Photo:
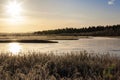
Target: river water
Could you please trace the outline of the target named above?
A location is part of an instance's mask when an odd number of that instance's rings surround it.
[[[79,51],[77,52],[81,51],[85,51],[86,50],[87,52],[102,53],[115,53],[120,54],[120,38],[116,38],[104,37],[93,37],[89,38],[81,38],[78,40],[55,40],[59,42],[57,43],[0,43],[0,50],[1,54],[3,52],[10,52],[14,54],[19,54],[19,52],[26,52],[30,51],[31,53],[31,51],[38,52],[51,52],[60,53],[64,52],[64,53],[76,51],[76,52]]]

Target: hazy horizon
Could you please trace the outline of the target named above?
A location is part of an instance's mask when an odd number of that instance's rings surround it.
[[[0,33],[3,32],[7,33],[16,32],[29,32],[46,30],[62,28],[70,27],[77,28],[87,27],[91,26],[106,25],[115,25],[120,23],[120,0],[33,0],[0,0]]]

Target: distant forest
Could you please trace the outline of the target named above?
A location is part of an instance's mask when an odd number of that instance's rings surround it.
[[[58,35],[67,36],[65,35],[70,36],[74,36],[72,35],[77,36],[120,36],[120,25],[114,25],[110,26],[108,25],[106,26],[94,26],[86,28],[87,27],[81,28],[70,28],[58,29],[52,30],[40,31],[32,33],[35,35]]]
[[[47,35],[49,36],[50,35],[67,36],[120,36],[120,24],[116,25],[109,26],[111,25],[103,26],[95,26],[80,28],[65,28],[61,29],[49,30],[40,31],[28,33],[0,33],[0,36],[39,36],[44,35],[42,36]]]

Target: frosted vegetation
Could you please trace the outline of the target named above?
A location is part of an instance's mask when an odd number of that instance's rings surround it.
[[[0,57],[0,80],[119,80],[120,78],[120,59],[119,57],[108,54],[95,54],[97,53],[90,54],[85,51],[83,52],[72,52],[68,54],[60,55],[56,55],[51,52],[51,54],[43,54],[39,52],[38,53],[34,52],[28,52],[29,54],[24,53],[24,55],[13,55],[6,53],[7,54],[1,52]],[[23,54],[22,51],[21,53]]]

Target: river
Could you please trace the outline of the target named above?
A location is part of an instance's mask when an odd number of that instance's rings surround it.
[[[120,38],[116,38],[104,37],[93,37],[89,38],[81,38],[78,40],[55,40],[59,42],[57,43],[0,43],[0,50],[1,54],[3,52],[10,52],[14,54],[19,54],[19,52],[29,52],[27,51],[31,52],[33,51],[36,52],[51,52],[60,53],[64,52],[65,53],[77,51],[85,51],[93,53],[93,52],[96,53],[113,53],[117,54],[115,53],[119,54],[120,52]]]

